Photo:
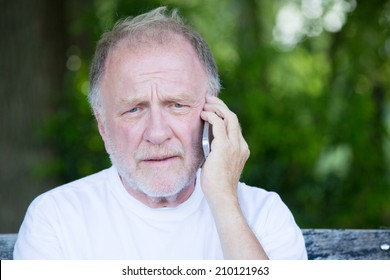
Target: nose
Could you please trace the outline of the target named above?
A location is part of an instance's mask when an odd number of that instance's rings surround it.
[[[172,134],[172,131],[169,125],[168,116],[165,116],[161,109],[157,108],[151,108],[147,119],[146,126],[144,133],[144,139],[148,142],[155,145],[159,145],[170,139]]]

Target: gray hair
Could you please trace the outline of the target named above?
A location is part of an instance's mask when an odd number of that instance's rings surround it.
[[[90,90],[88,96],[89,102],[94,112],[102,112],[102,107],[99,86],[105,71],[105,65],[107,58],[112,50],[124,39],[135,45],[141,44],[147,40],[159,43],[163,43],[170,40],[171,35],[176,34],[185,38],[193,47],[196,52],[201,63],[204,67],[208,78],[210,94],[215,96],[219,93],[221,86],[216,63],[210,49],[202,37],[191,27],[183,22],[176,9],[169,13],[167,7],[160,7],[147,13],[134,17],[129,17],[117,22],[111,31],[104,33],[97,45],[95,54],[92,60],[89,79],[90,85]]]

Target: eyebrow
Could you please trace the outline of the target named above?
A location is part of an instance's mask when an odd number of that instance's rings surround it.
[[[191,103],[196,101],[197,100],[196,96],[193,95],[187,92],[179,92],[181,93],[169,94],[162,94],[162,102],[169,102],[173,101],[180,102],[189,102]],[[146,97],[141,94],[137,94],[124,98],[120,98],[117,103],[118,105],[123,106],[139,104],[143,103],[147,103],[149,102],[149,98],[148,96]]]
[[[145,102],[144,98],[139,95],[134,95],[136,96],[133,96],[125,98],[120,98],[117,103],[119,105],[123,106],[131,104],[137,104]]]

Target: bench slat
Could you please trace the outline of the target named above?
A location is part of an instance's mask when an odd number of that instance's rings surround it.
[[[316,260],[346,260],[383,260],[390,259],[390,250],[382,250],[381,246],[386,248],[385,244],[390,244],[390,229],[367,230],[335,229],[306,229],[302,230],[305,240],[309,259]]]
[[[314,260],[390,260],[390,249],[385,250],[388,246],[383,245],[390,245],[390,229],[367,230],[345,229],[303,229],[302,231],[304,236],[309,259]],[[13,248],[18,234],[0,234],[0,260],[10,260],[13,256]]]
[[[0,234],[0,260],[11,260],[13,257],[13,250],[15,242],[16,242],[17,234]]]

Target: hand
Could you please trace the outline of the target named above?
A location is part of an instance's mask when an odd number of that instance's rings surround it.
[[[207,96],[204,110],[201,114],[201,118],[211,124],[214,138],[211,144],[211,151],[202,168],[201,177],[201,183],[203,191],[213,214],[225,259],[268,259],[267,255],[252,230],[247,223],[239,204],[237,193],[237,188],[238,182],[245,164],[250,154],[248,146],[242,135],[237,117],[218,97]]]
[[[250,154],[248,146],[242,135],[237,116],[231,111],[221,99],[213,96],[207,96],[204,110],[200,117],[211,124],[214,138],[211,144],[211,151],[203,166],[201,176],[201,184],[206,197],[211,204],[220,201],[224,204],[226,198],[236,200],[237,198],[237,185],[245,164]]]

